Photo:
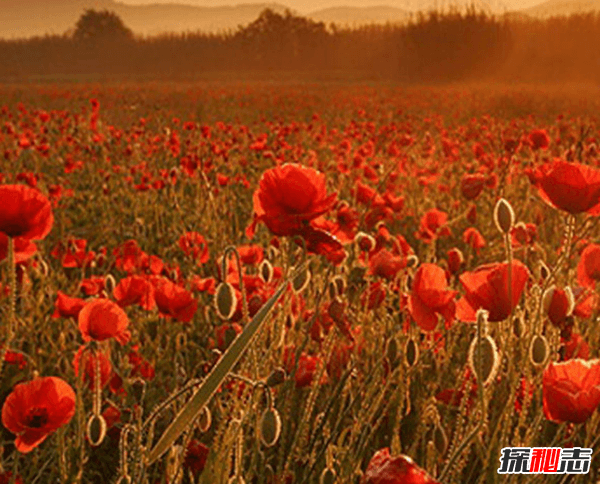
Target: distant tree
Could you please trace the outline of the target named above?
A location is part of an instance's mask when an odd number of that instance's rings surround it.
[[[124,23],[118,15],[107,10],[98,11],[89,8],[79,19],[76,25],[73,35],[73,40],[83,43],[99,43],[107,42],[116,43],[125,41],[129,41],[133,39],[133,33]]]
[[[316,22],[307,18],[294,15],[288,9],[282,15],[268,8],[261,12],[257,19],[248,25],[239,29],[235,37],[245,48],[250,50],[250,59],[254,62],[256,67],[279,68],[302,68],[314,62],[319,52],[325,49],[329,36],[324,22]]]

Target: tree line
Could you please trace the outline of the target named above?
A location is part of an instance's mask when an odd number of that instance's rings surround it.
[[[593,13],[559,17],[544,20],[490,15],[470,8],[465,11],[430,12],[417,15],[405,24],[370,25],[357,28],[344,28],[318,22],[287,12],[282,15],[266,8],[255,21],[234,31],[217,34],[191,33],[168,34],[146,37],[135,36],[113,12],[88,10],[80,18],[72,33],[18,40],[0,40],[0,79],[32,76],[84,74],[145,75],[156,77],[184,78],[200,76],[206,73],[227,71],[236,73],[285,71],[365,73],[374,76],[410,82],[437,82],[471,80],[502,80],[523,81],[556,80],[563,81],[600,80],[600,52],[595,46],[600,43],[600,15]]]

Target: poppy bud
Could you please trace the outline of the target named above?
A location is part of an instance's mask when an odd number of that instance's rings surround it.
[[[259,274],[262,280],[266,283],[272,282],[271,281],[273,277],[274,271],[272,264],[269,261],[265,259],[260,263],[259,268]]]
[[[105,278],[105,285],[106,291],[110,294],[112,294],[116,286],[116,282],[114,277],[110,274],[108,274]]]
[[[549,276],[550,275],[550,271],[546,264],[541,260],[540,260],[538,264],[538,270],[539,276],[542,281],[546,280]]]
[[[101,414],[95,415],[94,413],[89,419],[86,428],[86,435],[90,443],[93,447],[97,447],[101,444],[105,437],[107,428],[106,422],[104,418]]]
[[[334,484],[336,481],[337,477],[336,473],[332,468],[328,467],[326,467],[321,474],[319,482],[319,484]]]
[[[524,336],[526,332],[526,327],[523,318],[519,315],[520,316],[515,316],[512,321],[512,325],[513,333],[515,337],[520,338]]]
[[[271,372],[266,381],[266,385],[269,387],[273,387],[277,386],[285,381],[286,374],[284,368],[277,368]]]
[[[136,402],[141,403],[144,397],[145,393],[146,384],[144,380],[140,378],[136,378],[131,384],[131,392]]]
[[[497,347],[495,341],[488,335],[480,339],[476,336],[471,343],[468,354],[468,361],[472,372],[476,375],[479,382],[486,386],[493,380],[498,370],[499,364],[499,357]],[[478,359],[481,358],[481,366]]]
[[[341,276],[338,275],[333,278],[333,282],[337,287],[337,291],[338,295],[343,295],[345,291],[346,287],[346,283],[345,279]]]
[[[409,367],[413,367],[418,361],[419,357],[419,349],[418,345],[412,336],[406,343],[405,352],[406,363],[407,363]]]
[[[215,305],[218,316],[224,320],[230,319],[234,314],[237,307],[237,299],[234,288],[231,284],[226,282],[227,283],[221,283],[217,288],[215,295]]]
[[[116,484],[131,484],[131,477],[128,475],[122,475],[116,482]]]
[[[537,334],[533,338],[530,347],[530,360],[533,365],[537,367],[544,366],[550,354],[550,350],[548,342],[545,336]]]
[[[398,358],[398,344],[396,339],[392,337],[387,342],[385,352],[387,359],[391,366],[395,366],[397,362]]]
[[[277,256],[279,253],[279,251],[275,246],[271,245],[267,248],[267,256],[269,260],[274,260]]]
[[[372,236],[361,231],[357,233],[354,239],[358,245],[361,251],[370,252],[374,249],[376,245],[376,241]]]
[[[198,422],[198,428],[201,433],[205,433],[210,429],[212,422],[212,415],[210,410],[208,407],[204,406],[201,412]]]
[[[416,267],[419,263],[419,259],[416,255],[412,254],[411,255],[407,257],[406,264],[406,266],[407,268],[411,268]]]
[[[496,203],[494,211],[494,221],[499,231],[505,234],[509,233],[514,224],[515,216],[512,207],[508,201],[502,198]]]
[[[292,281],[292,287],[295,293],[301,293],[308,285],[310,281],[311,277],[310,271],[306,267],[304,270],[300,271],[300,273],[295,276]]]
[[[436,449],[438,453],[442,456],[445,454],[448,447],[448,439],[444,430],[442,426],[438,422],[435,426],[433,433],[433,442]]]
[[[261,442],[267,447],[271,447],[277,443],[281,430],[281,419],[278,412],[275,408],[271,407],[272,408],[267,408],[261,417],[260,424],[259,434]]]

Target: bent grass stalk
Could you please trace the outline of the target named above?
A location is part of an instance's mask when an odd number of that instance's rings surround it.
[[[250,345],[254,336],[262,325],[278,300],[285,291],[291,281],[300,271],[296,271],[281,284],[275,293],[260,309],[242,333],[240,333],[209,374],[195,395],[184,406],[171,424],[162,435],[157,443],[146,458],[146,464],[150,465],[157,461],[171,446],[196,418],[204,406],[216,391]],[[305,270],[305,266],[301,266],[300,270]]]

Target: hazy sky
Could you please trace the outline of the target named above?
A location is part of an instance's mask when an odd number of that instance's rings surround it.
[[[250,3],[278,3],[289,7],[299,12],[304,13],[323,8],[342,6],[362,7],[383,6],[388,6],[412,10],[417,10],[421,7],[428,9],[435,5],[440,6],[455,4],[471,4],[473,0],[116,0],[123,3],[130,4],[174,3],[204,6],[220,6]],[[547,0],[476,0],[476,3],[489,5],[492,9],[509,10],[515,10],[525,8],[542,3]]]

